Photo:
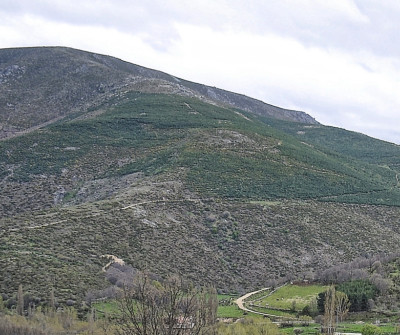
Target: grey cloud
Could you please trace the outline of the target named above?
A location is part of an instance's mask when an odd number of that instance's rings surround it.
[[[237,0],[226,1],[196,0],[184,2],[176,0],[131,1],[125,0],[74,1],[44,0],[39,2],[27,0],[4,0],[0,10],[13,15],[30,13],[48,20],[83,25],[107,26],[124,32],[136,34],[143,33],[152,45],[166,47],[179,38],[174,26],[175,22],[209,26],[216,30],[225,30],[248,31],[259,34],[273,33],[300,40],[304,45],[351,50],[367,50],[376,54],[396,57],[400,56],[400,43],[396,43],[400,29],[400,7],[392,0],[381,2],[373,0],[348,0],[349,6],[354,9],[355,14],[338,11],[324,5],[316,5],[304,0],[272,0],[268,1],[256,0],[243,1]]]
[[[147,41],[151,44],[159,47],[164,43],[168,44],[178,37],[178,36],[172,25],[174,18],[178,16],[171,12],[169,8],[163,5],[164,2],[159,0],[150,2],[137,3],[132,1],[120,0],[111,1],[107,0],[97,1],[83,1],[79,2],[67,1],[42,1],[39,3],[27,0],[14,0],[12,1],[6,1],[5,5],[0,7],[0,12],[7,16],[20,16],[28,14],[50,21],[75,25],[92,26],[101,26],[115,29],[130,34],[142,34]]]
[[[299,40],[305,45],[358,51],[365,50],[375,54],[396,57],[400,56],[400,43],[395,42],[399,40],[398,33],[400,29],[400,9],[399,5],[387,6],[394,1],[385,2],[370,0],[359,0],[351,2],[360,14],[360,18],[338,12],[331,11],[326,8],[315,9],[310,6],[306,6],[306,1],[277,1],[259,2],[257,6],[250,7],[250,11],[242,8],[244,14],[249,16],[250,25],[246,27],[240,27],[262,34],[268,32],[272,32]]]

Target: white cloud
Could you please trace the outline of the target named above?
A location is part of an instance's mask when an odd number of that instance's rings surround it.
[[[307,47],[295,40],[281,37],[272,34],[259,36],[247,33],[215,32],[208,28],[203,28],[186,25],[179,25],[180,39],[173,49],[172,58],[168,58],[168,67],[172,69],[176,75],[183,76],[188,73],[192,79],[246,94],[283,107],[305,110],[318,118],[321,122],[365,132],[377,136],[374,127],[384,128],[384,123],[388,124],[386,131],[391,130],[396,133],[400,97],[395,93],[400,91],[400,69],[396,59],[379,57],[363,52],[354,54],[346,53],[340,50],[311,47]],[[201,71],[196,70],[202,64],[210,64]],[[180,59],[175,63],[173,59]],[[181,61],[179,55],[183,56]]]

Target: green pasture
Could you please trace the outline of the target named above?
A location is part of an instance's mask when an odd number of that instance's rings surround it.
[[[233,301],[237,299],[237,296],[227,295],[221,294],[217,296],[219,303],[217,314],[217,318],[240,318],[244,316],[243,311],[239,309],[237,305]],[[109,300],[100,302],[96,302],[92,304],[93,307],[96,311],[100,317],[107,314],[109,316],[118,314],[118,310],[119,308],[117,300],[111,299],[113,300]]]
[[[296,311],[300,311],[301,310],[312,302],[312,300],[316,298],[319,293],[324,292],[327,288],[327,286],[319,285],[287,285],[278,289],[270,295],[263,298],[256,303],[260,305],[272,309],[282,309],[291,310],[294,306]]]

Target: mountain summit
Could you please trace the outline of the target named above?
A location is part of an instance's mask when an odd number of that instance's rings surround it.
[[[72,113],[96,106],[114,96],[130,90],[149,93],[165,93],[197,98],[210,103],[238,108],[260,115],[269,116],[279,119],[313,124],[317,123],[313,118],[303,112],[289,110],[270,105],[246,96],[191,82],[160,72],[125,62],[115,58],[68,48],[56,47],[43,47],[41,48],[1,49],[0,54],[0,138],[8,137],[14,134],[45,125],[60,119]]]

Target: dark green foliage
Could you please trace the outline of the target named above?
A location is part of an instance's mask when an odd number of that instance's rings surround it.
[[[400,166],[398,158],[400,147],[397,145],[373,138],[360,133],[348,131],[344,129],[320,125],[307,125],[299,123],[282,121],[271,119],[267,119],[264,121],[272,126],[277,127],[285,132],[294,136],[300,140],[311,144],[318,148],[328,149],[341,154],[361,160],[368,163],[386,165],[395,168]]]
[[[293,198],[398,205],[400,198],[400,192],[395,186],[395,171],[365,162],[332,150],[330,146],[313,148],[275,128],[265,125],[265,119],[240,111],[213,106],[192,98],[152,94],[129,93],[122,99],[115,99],[112,108],[94,118],[54,124],[45,130],[0,143],[0,174],[6,176],[10,171],[8,167],[13,166],[12,181],[28,181],[38,175],[60,175],[63,169],[78,169],[88,176],[121,176],[136,172],[144,172],[147,176],[182,167],[187,169],[187,183],[191,189],[209,196],[258,199]],[[274,126],[288,132],[289,126],[296,127],[290,123],[274,121]],[[395,154],[396,147],[387,144]],[[327,127],[327,134],[333,133]]]
[[[378,292],[377,288],[367,280],[354,280],[337,285],[337,290],[346,294],[351,304],[349,311],[354,312],[366,311],[368,308],[368,300],[375,298]],[[325,295],[326,291],[318,294],[317,301],[318,311],[322,314],[324,313]]]
[[[324,314],[325,310],[325,299],[326,291],[318,294],[317,299],[317,307],[320,314]]]
[[[375,298],[378,292],[377,288],[367,280],[355,280],[338,285],[337,289],[340,291],[345,293],[348,297],[351,304],[350,307],[350,312],[354,312],[365,311],[368,309],[368,300]]]

